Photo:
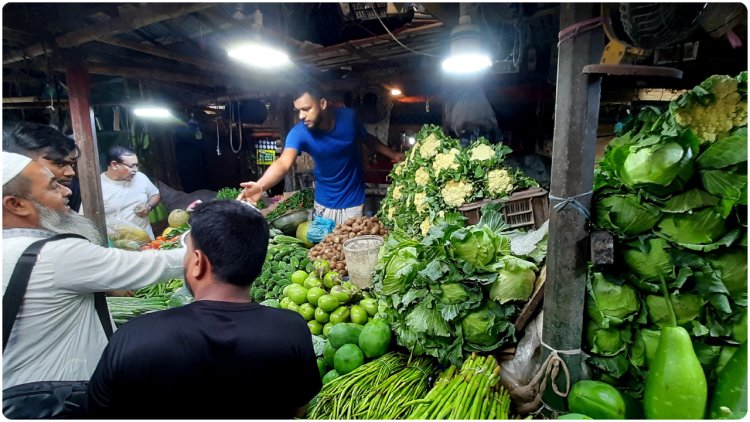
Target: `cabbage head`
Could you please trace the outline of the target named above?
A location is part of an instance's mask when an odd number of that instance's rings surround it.
[[[666,215],[658,225],[659,232],[674,242],[681,245],[689,244],[694,245],[700,245],[713,243],[719,240],[727,231],[725,220],[720,213],[710,208],[706,208],[699,211],[695,211],[676,214]]]
[[[631,340],[630,326],[628,325],[618,328],[603,328],[599,326],[593,321],[588,321],[586,327],[586,344],[591,352],[603,356],[613,356],[618,354],[623,351]]]
[[[627,149],[627,156],[619,169],[619,175],[625,185],[632,189],[643,188],[655,194],[663,194],[682,190],[695,172],[695,151],[697,151],[697,140],[686,130],[680,138],[665,138],[658,139],[658,135],[643,138]]]
[[[643,368],[648,366],[654,359],[659,342],[661,332],[657,330],[643,328],[635,332],[635,340],[631,349],[630,357],[631,361],[635,366]]]
[[[748,287],[748,262],[747,249],[743,248],[737,250],[733,249],[711,254],[707,258],[709,265],[715,270],[719,272],[721,279],[728,291],[731,297],[737,297],[742,294],[746,294]]]
[[[489,298],[501,304],[516,300],[525,301],[529,299],[533,292],[536,276],[534,271],[538,268],[532,263],[513,256],[504,256],[498,263],[497,278],[492,284],[490,288]]]
[[[677,320],[677,324],[682,326],[698,318],[704,305],[704,301],[699,295],[688,293],[670,293],[671,300]],[[646,298],[646,304],[648,311],[648,317],[653,323],[660,327],[671,326],[671,318],[667,303],[663,296],[655,295],[648,295]]]
[[[487,266],[495,260],[496,255],[503,247],[503,242],[509,242],[506,238],[502,239],[497,235],[488,227],[482,227],[470,226],[470,227],[459,229],[452,233],[449,240],[453,256],[457,259],[464,261],[476,267],[481,268]]]
[[[659,238],[650,238],[646,240],[640,239],[634,242],[628,243],[622,252],[623,260],[627,266],[636,276],[648,281],[659,281],[659,272],[667,279],[673,275],[673,266],[671,256],[667,251],[669,244],[666,240]]]
[[[640,303],[634,289],[628,285],[618,285],[607,280],[602,273],[593,273],[593,279],[589,288],[589,296],[586,302],[586,308],[588,316],[601,327],[606,328],[618,326],[627,321],[631,321],[637,313],[640,307]]]
[[[411,282],[423,266],[418,258],[418,250],[414,247],[410,246],[395,250],[391,255],[385,268],[385,274],[383,280],[382,294],[388,295],[398,293],[411,286]]]
[[[461,321],[461,327],[464,339],[464,349],[471,351],[490,351],[495,349],[504,343],[514,341],[514,328],[513,323],[509,319],[513,313],[513,307],[503,307],[491,301],[487,301],[480,307],[468,313]]]
[[[594,220],[597,226],[607,230],[610,230],[621,236],[633,236],[651,229],[658,222],[661,217],[661,213],[658,208],[645,202],[642,198],[637,195],[631,194],[626,195],[612,195],[601,198],[597,200],[594,206],[595,215]]]

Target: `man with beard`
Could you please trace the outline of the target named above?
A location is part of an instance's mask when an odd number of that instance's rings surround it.
[[[184,260],[184,280],[194,298],[193,304],[143,315],[124,326],[112,336],[90,381],[86,409],[89,417],[128,419],[290,419],[295,416],[304,416],[305,406],[322,387],[309,328],[297,312],[267,307],[250,301],[250,287],[261,271],[267,250],[269,231],[266,221],[257,209],[241,202],[232,200],[219,200],[198,204],[190,215],[191,230],[183,236],[187,250]],[[155,397],[159,397],[159,405],[149,404]]]
[[[75,166],[80,155],[80,151],[72,138],[65,135],[52,127],[35,123],[23,122],[13,126],[3,137],[3,149],[8,152],[12,152],[24,155],[40,163],[51,171],[59,183],[69,188],[72,192],[67,206],[76,211],[80,210],[81,198],[79,181],[76,175]]]
[[[158,205],[161,199],[158,188],[143,174],[139,172],[139,165],[138,158],[132,150],[121,146],[114,146],[107,152],[107,160],[108,164],[107,171],[101,174],[101,187],[106,219],[108,226],[119,220],[130,224],[145,231],[153,241],[155,237],[148,216],[149,212]]]
[[[47,168],[25,156],[3,151],[2,186],[3,224],[3,294],[5,294],[13,271],[23,251],[34,242],[57,234],[72,233],[82,235],[89,239],[69,238],[47,242],[42,248],[31,273],[23,300],[3,355],[3,388],[38,381],[72,381],[89,379],[107,342],[107,337],[95,308],[95,292],[114,290],[134,290],[161,281],[181,276],[184,249],[138,252],[102,247],[97,230],[89,220],[70,209],[67,204],[70,190],[59,183]]]
[[[370,150],[384,155],[394,162],[402,160],[404,155],[389,148],[367,132],[351,108],[334,108],[321,93],[311,88],[302,88],[295,93],[294,107],[299,113],[300,122],[291,129],[286,138],[284,150],[279,158],[269,167],[258,181],[241,183],[243,190],[238,199],[254,203],[260,200],[263,191],[275,185],[282,180],[294,163],[299,153],[306,152],[311,155],[314,161],[315,191],[315,213],[342,225],[349,218],[362,216],[365,201],[363,168],[359,145],[362,141]]]

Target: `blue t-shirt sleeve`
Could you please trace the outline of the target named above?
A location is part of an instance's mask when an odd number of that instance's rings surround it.
[[[294,149],[299,152],[306,152],[304,148],[305,142],[305,131],[304,127],[300,127],[300,124],[297,124],[291,129],[287,135],[284,148],[289,148]]]

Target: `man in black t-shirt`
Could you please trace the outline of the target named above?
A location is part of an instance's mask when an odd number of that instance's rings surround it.
[[[190,216],[191,230],[186,234],[185,281],[195,300],[192,304],[141,316],[124,325],[111,338],[90,381],[87,402],[89,416],[96,418],[278,419],[304,415],[305,406],[322,388],[310,333],[303,318],[296,312],[266,307],[250,301],[249,287],[260,272],[266,253],[268,241],[268,227],[262,215],[249,205],[233,200],[204,202],[197,206]]]

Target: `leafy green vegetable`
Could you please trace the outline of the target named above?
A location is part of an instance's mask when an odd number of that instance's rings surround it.
[[[646,280],[659,280],[659,272],[666,277],[670,277],[675,273],[671,262],[671,258],[667,250],[669,243],[661,238],[653,238],[641,239],[628,243],[622,253],[622,257],[624,262],[635,275]]]
[[[234,188],[226,187],[222,188],[217,192],[216,199],[234,200],[238,197],[242,190],[242,189],[238,188]]]
[[[632,321],[639,310],[640,306],[635,290],[627,284],[618,285],[607,280],[602,273],[597,272],[593,274],[593,279],[588,287],[588,299],[586,303],[586,310],[589,317],[601,327],[605,328],[622,325],[625,321]]]
[[[450,237],[451,251],[455,257],[476,267],[482,268],[494,261],[496,254],[500,251],[500,247],[509,252],[510,248],[510,243],[508,239],[504,237],[502,238],[494,234],[489,227],[471,227],[457,230],[452,233]]]
[[[667,215],[664,217],[658,225],[659,232],[675,243],[680,244],[708,244],[718,241],[727,231],[726,224],[720,214],[710,207],[702,210],[698,211]]]
[[[627,195],[620,194],[602,197],[595,203],[594,210],[594,221],[598,227],[610,230],[624,237],[636,235],[651,229],[658,221],[661,217],[661,213],[657,207],[648,203],[642,198],[637,195],[631,194]]]
[[[466,344],[467,350],[482,351],[489,351],[494,349],[503,343],[513,339],[514,327],[509,318],[512,314],[508,311],[513,308],[502,307],[492,301],[488,301],[481,307],[467,314],[461,322],[461,326]]]
[[[618,354],[623,351],[631,340],[631,334],[629,326],[604,328],[601,327],[593,321],[589,321],[586,325],[586,341],[590,351],[602,356],[613,356]]]
[[[718,271],[721,280],[726,287],[729,293],[734,297],[738,297],[743,294],[747,295],[748,283],[748,257],[746,248],[739,248],[741,249],[719,251],[708,255],[706,259],[711,267]]]
[[[497,278],[492,284],[490,289],[489,298],[502,304],[512,301],[524,301],[528,300],[533,292],[536,276],[534,271],[538,268],[532,263],[513,256],[503,256],[495,267],[500,267],[497,273]]]
[[[678,325],[684,325],[699,317],[704,303],[699,295],[688,293],[681,294],[673,293],[670,297],[677,319]],[[660,327],[671,325],[668,306],[664,297],[656,295],[650,295],[646,297],[646,303],[648,310],[649,319],[655,324]]]
[[[729,166],[747,161],[747,146],[748,140],[747,127],[739,128],[730,135],[717,141],[709,146],[697,159],[697,164],[700,169],[721,169]]]

